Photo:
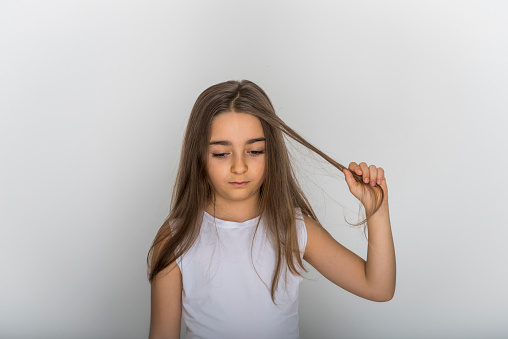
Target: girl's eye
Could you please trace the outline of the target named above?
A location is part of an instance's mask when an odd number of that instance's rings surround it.
[[[260,151],[250,151],[251,154],[255,156],[259,155],[264,153],[264,151],[262,150],[258,150]]]
[[[222,158],[226,156],[228,154],[226,153],[213,153],[212,155],[213,157]]]
[[[253,156],[257,156],[263,154],[264,154],[264,150],[253,150],[248,152],[249,153]],[[230,153],[212,153],[212,156],[216,158],[224,158]]]

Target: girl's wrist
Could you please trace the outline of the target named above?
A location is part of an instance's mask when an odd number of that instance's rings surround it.
[[[375,213],[367,212],[366,210],[366,213],[367,217],[378,216],[384,216],[384,215],[388,216],[389,214],[389,209],[388,202],[386,202],[384,201]],[[364,207],[365,209],[365,206]]]

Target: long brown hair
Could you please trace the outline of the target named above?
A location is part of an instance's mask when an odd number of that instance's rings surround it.
[[[213,191],[208,179],[206,168],[208,146],[213,118],[219,114],[227,112],[238,112],[251,114],[260,120],[266,138],[266,160],[264,181],[260,189],[260,209],[270,234],[274,238],[277,259],[270,289],[272,299],[275,303],[275,292],[285,265],[292,274],[302,276],[301,272],[305,270],[299,252],[295,215],[295,208],[300,208],[303,214],[318,222],[318,219],[299,185],[294,173],[283,136],[285,134],[317,154],[341,171],[346,168],[309,143],[280,119],[276,114],[272,104],[265,92],[256,84],[247,80],[240,81],[228,81],[211,86],[200,94],[194,105],[189,118],[183,142],[179,167],[173,191],[169,215],[159,230],[148,253],[148,278],[151,283],[156,275],[174,262],[190,248],[199,234],[204,210],[213,198]],[[376,198],[377,204],[371,208],[373,214],[380,208],[384,195],[382,189],[368,185],[363,185]],[[362,182],[361,177],[352,172],[357,182]],[[368,221],[368,218],[355,225],[361,225]]]

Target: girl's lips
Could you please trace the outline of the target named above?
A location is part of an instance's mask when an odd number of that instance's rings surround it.
[[[248,181],[244,181],[242,182],[230,182],[230,184],[232,184],[234,186],[240,187],[245,185],[249,182]]]

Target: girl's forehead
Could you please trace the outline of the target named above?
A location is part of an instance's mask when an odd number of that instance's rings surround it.
[[[218,115],[212,120],[210,137],[211,141],[219,141],[242,142],[256,138],[263,138],[264,136],[263,128],[259,119],[253,115],[246,113],[228,112],[226,113],[222,113]]]

